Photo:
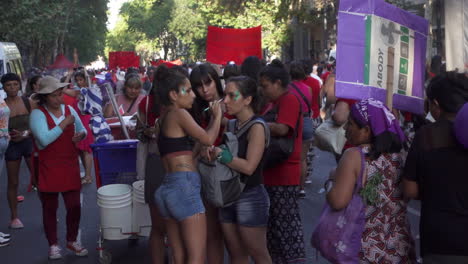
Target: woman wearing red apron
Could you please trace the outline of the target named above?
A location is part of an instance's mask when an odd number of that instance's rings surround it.
[[[49,259],[58,259],[62,257],[57,237],[57,221],[58,197],[61,192],[67,212],[66,221],[67,231],[67,243],[66,247],[78,256],[86,256],[89,252],[77,242],[77,237],[81,213],[80,194],[81,185],[78,152],[75,143],[85,138],[86,131],[77,114],[73,109],[63,104],[62,88],[69,84],[61,83],[55,78],[48,76],[40,80],[38,93],[39,107],[31,112],[30,119],[30,127],[35,139],[35,151],[37,155],[37,181],[39,193],[42,204],[44,230],[49,244]]]

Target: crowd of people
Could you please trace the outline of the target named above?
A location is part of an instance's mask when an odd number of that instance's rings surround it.
[[[298,200],[307,195],[304,186],[312,181],[310,155],[315,145],[315,132],[325,119],[346,130],[346,145],[336,155],[338,165],[330,174],[327,184],[326,205],[334,212],[342,212],[350,208],[360,208],[356,220],[348,224],[346,215],[333,223],[339,232],[357,232],[357,241],[340,240],[338,245],[328,245],[336,252],[356,249],[346,256],[354,261],[336,263],[416,263],[415,243],[411,233],[406,210],[409,199],[421,199],[421,254],[425,263],[468,263],[467,225],[468,221],[468,144],[465,130],[468,111],[468,77],[466,73],[444,72],[432,76],[426,91],[428,110],[435,122],[386,107],[383,102],[370,98],[363,100],[336,98],[334,94],[335,64],[317,64],[308,59],[284,64],[277,59],[268,64],[256,57],[247,57],[241,65],[227,64],[222,71],[214,65],[203,63],[188,67],[163,65],[145,70],[128,69],[122,81],[109,72],[102,81],[83,69],[71,70],[61,81],[51,76],[34,76],[29,79],[25,95],[20,94],[21,80],[14,74],[6,74],[0,79],[8,98],[0,100],[0,153],[6,161],[8,180],[7,195],[11,213],[10,228],[24,228],[18,216],[17,203],[24,197],[18,196],[18,179],[20,163],[24,157],[31,174],[31,185],[37,187],[42,204],[44,233],[49,244],[49,259],[62,258],[61,249],[57,242],[57,223],[58,193],[62,194],[67,212],[67,247],[78,256],[86,256],[88,252],[77,240],[81,209],[79,195],[82,184],[92,183],[92,152],[90,146],[94,141],[90,128],[90,115],[79,109],[81,89],[108,82],[114,90],[119,113],[125,116],[138,115],[135,138],[153,146],[148,152],[145,174],[145,199],[149,206],[152,224],[148,247],[153,263],[164,263],[166,236],[172,251],[171,263],[223,263],[225,247],[231,263],[283,263],[307,263],[305,249],[310,240],[303,232],[303,224],[310,224],[311,219],[301,219]],[[228,206],[216,207],[206,199],[197,163],[199,159],[214,160],[239,173],[245,187],[236,201]],[[234,155],[223,145],[228,124],[234,124],[234,134],[255,119],[262,119],[268,126],[256,123],[238,138],[239,152]],[[272,141],[288,143],[291,149],[286,158],[274,164],[268,163]],[[110,119],[118,115],[103,91],[103,116]],[[9,245],[10,236],[0,232],[0,246]],[[80,178],[79,157],[85,169],[84,178]],[[327,216],[325,209],[317,229]],[[410,124],[414,133],[405,129]],[[327,251],[319,246],[318,251]]]

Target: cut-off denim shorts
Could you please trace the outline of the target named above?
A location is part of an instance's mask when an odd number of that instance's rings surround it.
[[[201,197],[201,188],[200,177],[197,172],[174,172],[165,175],[164,179],[160,187],[155,191],[155,201],[158,209],[162,217],[167,218],[175,218],[178,222],[196,214],[206,212]]]
[[[219,218],[222,223],[230,223],[237,224],[241,226],[252,227],[266,227],[268,223],[270,203],[269,197],[267,192],[263,185],[259,185],[243,191],[238,200],[233,204],[227,207],[225,207],[219,210]]]

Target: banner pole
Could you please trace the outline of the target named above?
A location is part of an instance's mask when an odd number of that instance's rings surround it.
[[[394,91],[393,91],[394,71],[394,55],[395,51],[393,47],[388,47],[388,54],[387,59],[388,63],[387,64],[387,72],[386,93],[386,104],[390,111],[393,109],[393,97]]]

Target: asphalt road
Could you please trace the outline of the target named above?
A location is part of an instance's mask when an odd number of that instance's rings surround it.
[[[12,234],[12,241],[9,246],[0,248],[0,263],[7,264],[19,263],[23,264],[62,263],[82,264],[87,263],[98,263],[98,253],[96,249],[98,236],[99,218],[99,212],[96,202],[96,188],[94,184],[84,186],[82,193],[82,215],[80,229],[80,237],[82,244],[89,249],[89,257],[77,257],[65,251],[61,252],[64,256],[63,260],[48,261],[48,247],[42,227],[42,220],[41,205],[36,192],[26,192],[29,179],[29,174],[24,164],[22,165],[20,179],[20,194],[25,195],[25,201],[19,205],[19,215],[26,228],[20,230],[8,230],[9,212],[6,197],[6,172],[4,168],[1,172],[0,179],[0,231]],[[329,263],[320,257],[317,258],[316,251],[310,245],[310,238],[323,206],[325,195],[319,192],[330,171],[336,164],[333,156],[329,153],[316,150],[316,157],[313,164],[313,183],[306,186],[307,196],[300,201],[300,205],[306,243],[307,263]],[[149,263],[149,256],[147,252],[147,239],[142,237],[136,240],[105,241],[105,247],[112,255],[113,263],[119,264],[134,263]],[[61,200],[58,213],[59,241],[62,248],[65,244],[65,210]],[[418,203],[412,203],[409,209],[413,235],[417,238],[417,228],[419,209]]]

